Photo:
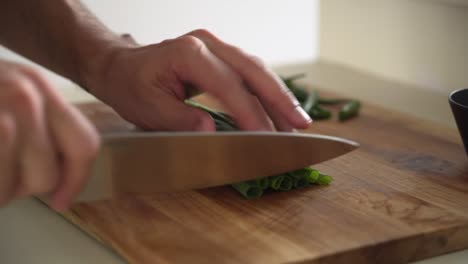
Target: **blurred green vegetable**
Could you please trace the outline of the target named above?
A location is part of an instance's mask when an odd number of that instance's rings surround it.
[[[324,120],[332,118],[332,112],[326,109],[321,106],[344,104],[338,115],[338,119],[342,121],[346,120],[358,115],[360,108],[360,102],[356,100],[344,99],[340,98],[336,99],[329,99],[321,97],[317,91],[308,91],[304,88],[298,85],[295,81],[306,76],[302,73],[286,77],[281,77],[286,86],[290,89],[292,93],[300,103],[303,109],[310,115],[312,119],[317,120]]]
[[[339,119],[340,121],[344,121],[349,119],[357,115],[358,115],[360,108],[361,105],[359,101],[356,100],[352,100],[344,105],[340,110],[339,113]]]
[[[321,107],[317,105],[308,112],[308,113],[312,119],[317,120],[323,120],[331,118],[332,114],[331,111],[328,110]]]
[[[241,182],[232,184],[231,186],[244,196],[245,198],[249,199],[253,199],[261,197],[263,193],[263,190],[256,181],[248,181],[244,182]]]
[[[318,180],[317,178],[316,184],[321,185],[329,185],[333,180],[333,178],[331,176],[323,174],[320,174]]]

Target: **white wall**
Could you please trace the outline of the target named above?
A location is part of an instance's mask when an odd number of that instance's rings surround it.
[[[299,61],[314,60],[318,55],[318,0],[293,0],[289,1],[275,0],[241,0],[235,1],[203,0],[199,1],[187,0],[134,0],[85,0],[84,2],[94,12],[113,30],[117,32],[129,32],[141,43],[150,43],[159,42],[167,38],[173,38],[197,28],[205,28],[212,31],[223,39],[239,46],[251,52],[264,59],[267,63],[276,64]],[[4,50],[0,49],[0,58],[8,57],[16,60],[19,58]],[[55,81],[61,85],[67,85],[61,80],[54,77]]]
[[[323,0],[321,4],[320,58],[329,61],[351,66],[384,77],[423,87],[445,93],[458,88],[468,87],[468,8],[465,0]]]

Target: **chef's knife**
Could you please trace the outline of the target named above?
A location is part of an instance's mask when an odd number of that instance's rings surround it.
[[[356,149],[358,144],[352,141],[341,138],[312,134],[273,132],[223,132],[211,133],[189,132],[168,133],[160,132],[132,132],[126,133],[103,134],[102,139],[102,147],[95,164],[91,178],[84,190],[78,197],[77,201],[83,201],[107,199],[119,197],[129,194],[145,194],[192,189],[223,185],[286,172],[332,159]]]

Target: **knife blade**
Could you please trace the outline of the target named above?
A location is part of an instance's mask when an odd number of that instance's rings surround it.
[[[282,173],[323,162],[345,154],[359,147],[356,142],[341,138],[315,134],[275,132],[230,132],[214,133],[192,132],[133,132],[106,134],[102,135],[102,147],[94,166],[91,177],[87,185],[78,197],[76,201],[86,201],[107,199],[121,197],[130,194],[146,194],[194,189],[223,185]]]

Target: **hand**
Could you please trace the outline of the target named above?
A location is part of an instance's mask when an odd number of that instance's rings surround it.
[[[198,93],[205,92],[220,100],[229,110],[239,127],[244,130],[273,130],[274,126],[281,131],[291,131],[295,128],[306,128],[311,121],[294,97],[275,74],[271,71],[258,59],[231,45],[225,43],[205,30],[197,30],[178,38],[164,41],[162,43],[140,47],[136,43],[132,46],[113,50],[98,71],[85,77],[85,86],[96,96],[111,106],[125,119],[145,129],[164,130],[185,130],[214,131],[215,127],[210,117],[202,111],[183,104],[184,100]],[[130,43],[134,43],[131,37],[123,36]]]
[[[92,125],[73,107],[66,103],[39,73],[28,67],[0,60],[0,206],[4,205],[13,199],[34,195],[45,195],[51,206],[58,210],[66,209],[72,199],[78,192],[88,177],[91,164],[99,147],[98,137]]]

